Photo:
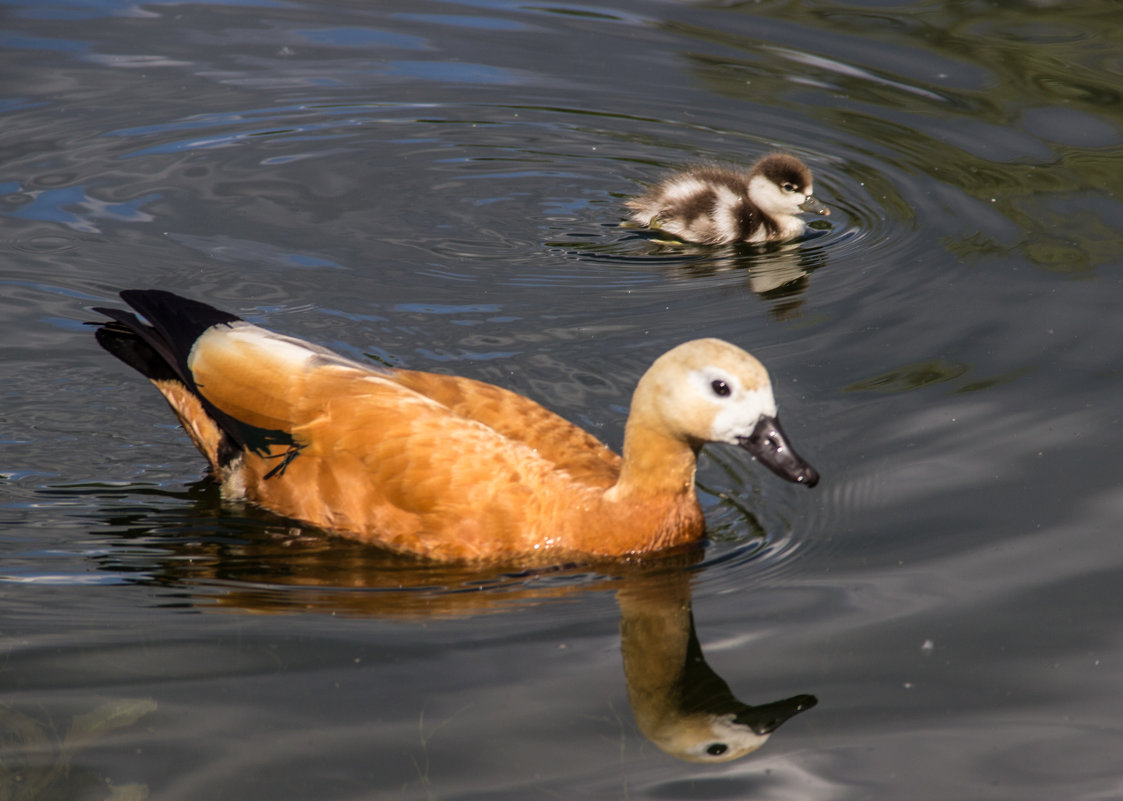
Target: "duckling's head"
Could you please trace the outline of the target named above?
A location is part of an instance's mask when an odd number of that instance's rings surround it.
[[[644,424],[690,445],[696,450],[708,442],[728,443],[744,448],[776,474],[790,481],[814,487],[819,478],[817,471],[793,450],[778,421],[776,405],[767,371],[759,361],[741,348],[719,339],[708,338],[689,341],[674,348],[658,358],[640,380],[633,398],[632,415]]]
[[[773,217],[797,215],[802,212],[810,212],[829,217],[830,210],[813,196],[813,184],[811,172],[805,164],[793,155],[779,153],[766,156],[753,165],[749,173],[748,190],[750,199],[763,211]]]

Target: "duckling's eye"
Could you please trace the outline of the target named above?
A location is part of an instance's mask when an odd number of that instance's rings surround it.
[[[722,756],[728,749],[728,745],[721,743],[713,743],[706,747],[706,753],[711,756]]]
[[[790,182],[782,184],[782,189],[786,192],[795,192],[797,189],[796,185]]]
[[[731,390],[727,383],[720,379],[716,379],[711,383],[711,387],[715,395],[722,397],[728,396],[731,394]]]

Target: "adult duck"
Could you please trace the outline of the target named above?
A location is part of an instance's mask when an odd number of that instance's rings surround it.
[[[473,379],[362,364],[314,344],[266,330],[211,306],[161,290],[122,291],[121,298],[148,322],[123,309],[95,309],[109,318],[96,332],[100,345],[154,382],[206,459],[226,498],[249,501],[272,512],[376,545],[436,560],[534,562],[627,557],[696,542],[704,535],[704,520],[694,489],[695,458],[704,442],[740,445],[781,477],[812,487],[819,480],[816,471],[793,451],[779,424],[768,374],[755,357],[717,338],[689,341],[658,358],[637,384],[626,426],[622,458],[589,434],[522,395]]]

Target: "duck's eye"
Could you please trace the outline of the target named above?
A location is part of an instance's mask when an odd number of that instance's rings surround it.
[[[711,383],[711,387],[716,396],[725,397],[731,395],[731,390],[727,383],[720,379],[716,379]]]
[[[787,182],[782,185],[782,189],[786,192],[792,192],[796,191],[797,187],[792,182]]]
[[[706,753],[711,756],[722,756],[728,749],[728,745],[721,743],[713,743],[706,747]]]

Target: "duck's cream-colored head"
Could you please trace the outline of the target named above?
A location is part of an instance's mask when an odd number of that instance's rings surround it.
[[[685,761],[704,763],[728,762],[745,756],[759,749],[779,726],[792,717],[815,706],[818,700],[812,695],[800,695],[756,707],[742,704],[729,694],[727,711],[690,710],[680,707],[670,710],[664,710],[657,723],[644,719],[649,730],[643,733],[665,752]],[[721,686],[726,692],[718,692],[719,696],[728,694],[728,690],[722,681]]]
[[[676,347],[659,357],[640,380],[632,401],[632,414],[649,427],[688,444],[696,450],[709,441],[744,447],[764,465],[787,480],[812,486],[818,482],[818,473],[792,449],[778,422],[776,405],[767,371],[759,361],[741,348],[719,339],[708,338],[690,341]]]
[[[663,751],[685,761],[704,763],[728,762],[741,758],[759,749],[770,738],[770,732],[756,733],[749,727],[737,723],[733,714],[721,715],[700,715],[684,716],[667,722],[656,732],[644,732]]]
[[[759,161],[750,169],[748,187],[749,197],[761,210],[773,217],[793,216],[806,211],[829,217],[829,209],[813,197],[813,185],[811,171],[802,161],[788,154],[770,154]]]

